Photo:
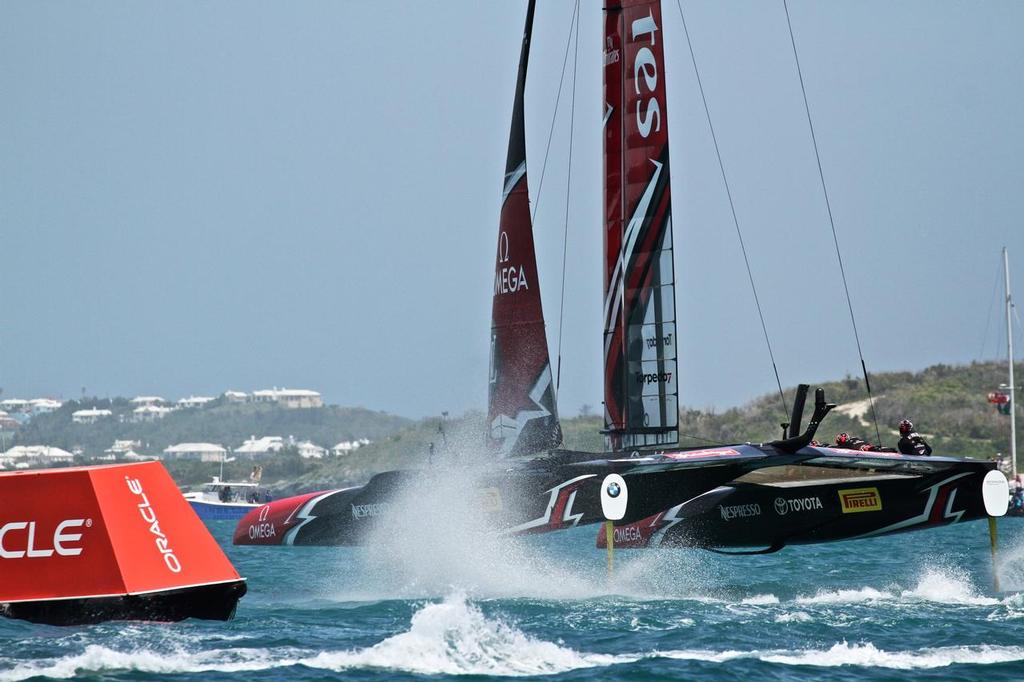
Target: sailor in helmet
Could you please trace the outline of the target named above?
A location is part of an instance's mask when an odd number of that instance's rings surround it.
[[[898,449],[900,453],[909,455],[928,456],[932,454],[932,449],[928,443],[919,434],[914,431],[914,425],[910,420],[904,419],[899,424],[900,439],[898,443]]]
[[[835,447],[842,449],[855,450],[860,450],[871,449],[871,446],[865,441],[855,436],[851,436],[845,432],[841,432],[835,438]]]

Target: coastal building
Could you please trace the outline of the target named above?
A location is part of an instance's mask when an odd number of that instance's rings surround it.
[[[350,454],[354,451],[362,447],[371,443],[370,439],[364,438],[340,442],[330,449],[334,455],[339,456]]]
[[[164,449],[164,460],[195,460],[203,462],[220,462],[226,458],[227,450],[218,444],[208,443],[181,443]]]
[[[9,415],[6,411],[0,410],[0,430],[16,430],[21,425],[18,421]]]
[[[259,459],[268,457],[280,451],[286,446],[283,437],[271,436],[266,436],[259,438],[252,436],[239,447],[234,449],[234,455],[255,459]]]
[[[70,464],[75,460],[72,453],[56,447],[40,445],[32,446],[15,446],[2,453],[6,462],[16,464],[19,460],[25,461],[31,466],[51,466],[57,464]]]
[[[10,414],[28,412],[31,403],[28,400],[11,398],[0,401],[0,409],[2,409]]]
[[[137,440],[115,440],[112,446],[104,451],[115,458],[122,457],[127,453],[142,448],[142,442]]]
[[[133,450],[129,450],[118,457],[120,459],[127,461],[149,461],[158,459],[157,457],[138,453]]]
[[[177,407],[185,409],[191,409],[204,407],[208,403],[212,402],[215,398],[200,396],[190,396],[187,398],[182,398],[177,401]]]
[[[112,416],[112,411],[107,409],[98,409],[91,408],[76,411],[72,413],[72,419],[73,423],[82,424],[93,424],[102,419],[108,418]]]
[[[138,422],[151,422],[164,417],[169,413],[174,411],[173,408],[165,407],[154,404],[146,404],[135,408],[133,411],[133,421]]]
[[[29,412],[33,415],[43,414],[53,412],[59,409],[64,404],[60,401],[48,398],[38,398],[29,400]]]
[[[252,393],[252,401],[259,403],[278,403],[284,407],[292,409],[315,408],[324,406],[320,392],[304,389],[276,388],[270,389],[257,390]]]
[[[244,392],[231,390],[228,390],[224,392],[223,396],[228,403],[244,403],[250,400],[249,394]]]
[[[322,458],[327,454],[327,450],[325,448],[318,446],[310,441],[304,441],[294,444],[300,456],[304,458],[314,458],[318,459]]]
[[[162,397],[156,396],[137,396],[130,401],[132,405],[139,406],[156,406],[165,404],[166,402]]]

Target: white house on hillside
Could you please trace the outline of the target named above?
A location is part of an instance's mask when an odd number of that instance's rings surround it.
[[[349,454],[361,447],[371,443],[370,439],[364,438],[351,441],[344,441],[337,444],[331,449],[334,455],[339,456]]]
[[[286,446],[282,437],[270,436],[266,436],[259,438],[253,436],[244,442],[242,446],[235,448],[234,455],[252,458],[263,458],[278,452]]]
[[[213,401],[215,398],[200,396],[190,396],[187,398],[182,398],[177,401],[177,406],[181,408],[200,408]]]
[[[294,389],[274,388],[254,391],[252,395],[253,402],[275,402],[287,408],[297,409],[302,408],[315,408],[323,406],[321,394],[315,391],[304,389]]]
[[[223,396],[228,403],[243,403],[248,402],[250,398],[249,394],[244,392],[231,390],[228,390],[223,393]]]
[[[49,446],[37,445],[35,446],[15,446],[3,453],[3,457],[9,461],[25,459],[30,460],[36,465],[71,464],[75,455],[60,448]]]
[[[166,402],[162,397],[156,396],[137,396],[130,401],[132,405],[138,406],[157,405],[161,405]]]
[[[153,404],[147,404],[135,408],[133,411],[133,421],[140,422],[149,422],[161,419],[174,410],[173,408],[165,407]]]
[[[63,403],[57,400],[46,398],[29,399],[29,410],[34,415],[48,413],[55,411],[61,407]]]
[[[217,444],[207,443],[181,443],[164,449],[164,459],[170,460],[175,459],[185,459],[196,460],[204,462],[219,462],[225,460],[228,451],[223,447]]]
[[[101,419],[107,418],[112,416],[112,411],[107,409],[85,409],[72,412],[72,422],[80,424],[91,424],[95,423]]]
[[[25,412],[29,411],[30,403],[28,400],[11,398],[13,399],[6,399],[0,402],[0,407],[9,413]]]
[[[322,458],[327,454],[327,450],[309,441],[303,441],[295,444],[299,454],[304,458]]]

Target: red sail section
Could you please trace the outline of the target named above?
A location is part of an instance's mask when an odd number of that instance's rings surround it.
[[[561,441],[561,431],[557,415],[538,279],[527,184],[523,102],[534,7],[532,0],[528,8],[519,68],[507,159],[495,268],[491,345],[488,418],[491,444],[505,455],[529,454],[557,446]]]
[[[661,6],[657,0],[610,0],[606,9],[604,57],[605,71],[605,284],[604,322],[606,431],[611,449],[673,444],[678,441],[678,406],[673,252],[670,199],[668,132]]]

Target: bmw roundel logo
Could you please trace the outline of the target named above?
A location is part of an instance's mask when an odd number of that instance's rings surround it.
[[[621,491],[620,487],[618,483],[614,481],[608,484],[607,491],[609,497],[614,498],[618,497]]]

